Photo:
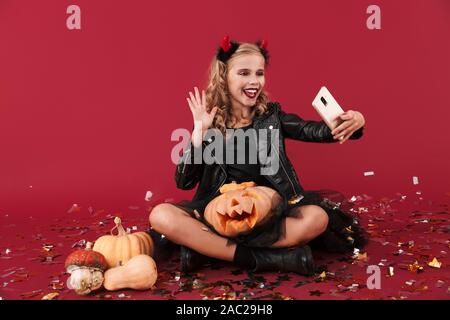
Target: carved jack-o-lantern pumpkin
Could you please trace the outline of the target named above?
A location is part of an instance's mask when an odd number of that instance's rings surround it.
[[[255,226],[263,223],[269,219],[273,211],[282,201],[282,197],[274,190],[268,187],[262,186],[258,186],[253,182],[245,182],[240,184],[232,183],[223,185],[220,190],[221,194],[212,200],[205,209],[204,216],[207,222],[221,235],[232,238],[242,234],[249,233]]]

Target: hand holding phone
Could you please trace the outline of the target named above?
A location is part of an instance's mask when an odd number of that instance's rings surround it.
[[[339,126],[343,121],[340,117],[340,115],[345,112],[343,110],[325,86],[322,86],[317,95],[313,101],[312,104],[315,109],[319,114],[330,129],[332,130]]]

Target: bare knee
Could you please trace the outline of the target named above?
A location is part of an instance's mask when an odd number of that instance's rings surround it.
[[[155,206],[150,213],[149,218],[149,222],[153,229],[160,233],[165,234],[169,234],[176,228],[178,219],[177,218],[177,212],[178,208],[172,204],[166,203],[162,203]]]
[[[312,223],[317,234],[318,235],[324,232],[326,229],[328,225],[329,220],[328,215],[325,210],[321,207],[316,205],[309,205],[307,209],[308,211],[307,216],[310,220]]]
[[[295,218],[289,221],[292,227],[288,228],[291,236],[287,237],[289,239],[289,245],[299,245],[307,243],[321,234],[325,231],[328,225],[328,214],[320,206],[314,205],[305,205],[294,209],[298,212],[297,213]]]

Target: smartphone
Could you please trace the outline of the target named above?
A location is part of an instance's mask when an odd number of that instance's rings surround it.
[[[312,104],[314,108],[319,114],[330,129],[332,130],[338,126],[344,121],[338,117],[345,112],[336,101],[327,88],[324,85],[319,91],[317,95],[313,101]]]

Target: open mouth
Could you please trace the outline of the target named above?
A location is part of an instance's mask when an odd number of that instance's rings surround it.
[[[229,212],[224,213],[220,213],[219,216],[220,223],[224,230],[228,230],[228,228],[236,229],[236,226],[245,225],[252,229],[255,226],[258,219],[256,212],[256,208],[254,202],[250,208],[244,209],[238,205]],[[240,226],[239,229],[243,229]]]
[[[258,89],[254,88],[250,88],[248,89],[244,89],[243,91],[246,96],[250,99],[252,99],[256,98],[256,97],[258,93]]]

